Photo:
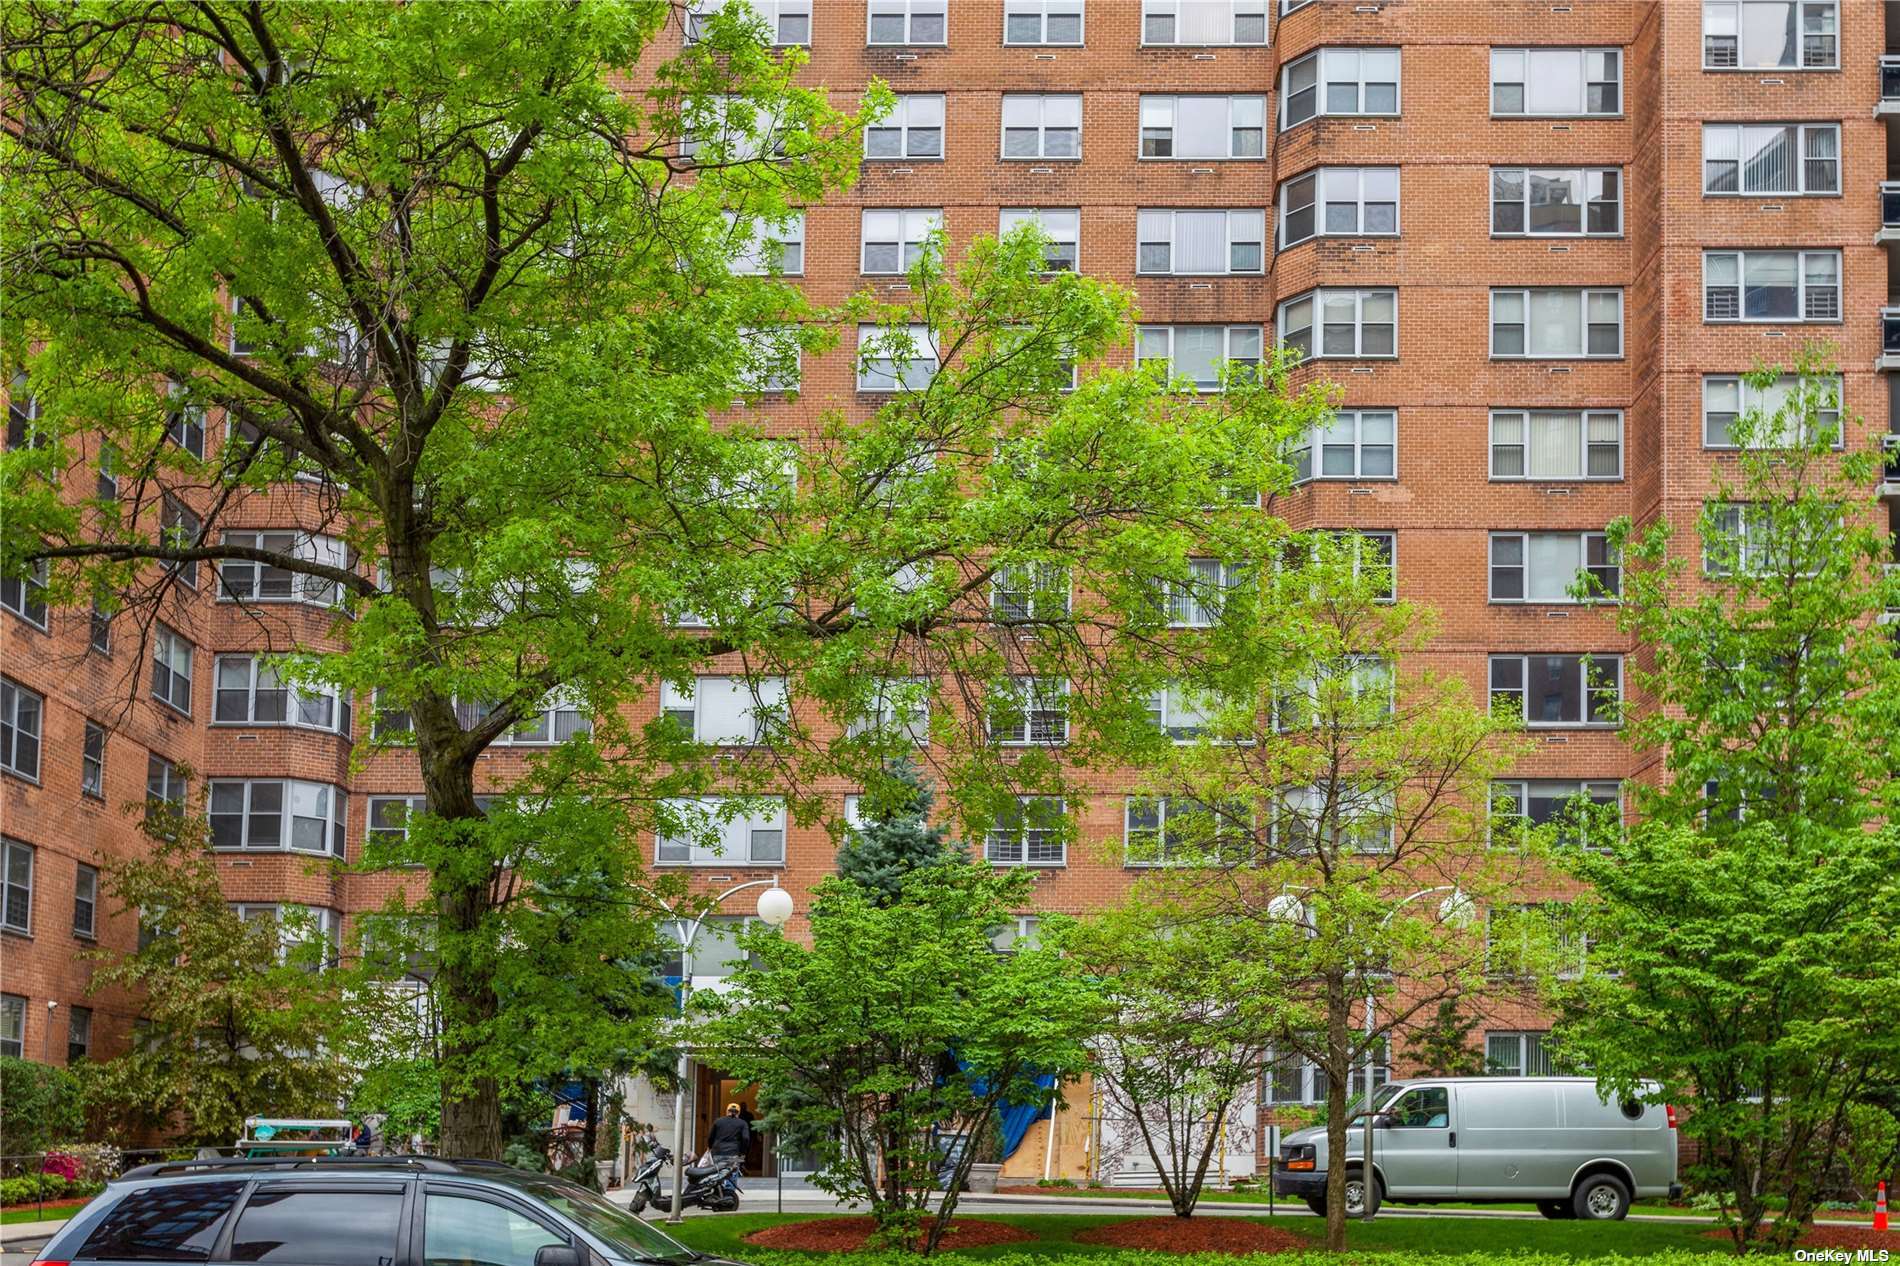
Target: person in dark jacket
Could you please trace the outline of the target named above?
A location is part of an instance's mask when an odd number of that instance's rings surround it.
[[[751,1129],[740,1113],[740,1107],[736,1102],[727,1104],[725,1115],[715,1122],[709,1133],[707,1150],[715,1162],[729,1159],[742,1160],[750,1146],[751,1138]]]

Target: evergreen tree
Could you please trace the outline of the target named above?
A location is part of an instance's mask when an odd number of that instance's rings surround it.
[[[860,824],[850,828],[838,855],[839,874],[868,891],[874,904],[885,908],[897,902],[906,876],[927,867],[967,861],[967,854],[942,827],[929,821],[935,798],[910,761],[900,759],[891,766],[890,786],[865,799],[866,813]]]

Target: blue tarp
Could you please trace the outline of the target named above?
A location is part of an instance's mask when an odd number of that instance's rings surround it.
[[[1053,1095],[1038,1096],[1037,1102],[1022,1104],[1005,1102],[999,1105],[998,1110],[1004,1158],[1011,1156],[1020,1146],[1032,1122],[1050,1117],[1053,1100]],[[1038,1088],[1053,1090],[1056,1080],[1054,1074],[1040,1074],[1035,1079]]]

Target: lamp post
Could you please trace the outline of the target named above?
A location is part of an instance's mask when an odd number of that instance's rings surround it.
[[[1364,1096],[1366,1100],[1363,1132],[1362,1181],[1364,1189],[1362,1207],[1366,1220],[1372,1219],[1374,1113],[1373,1108],[1373,1084],[1374,1068],[1373,1037],[1375,1030],[1376,993],[1368,982],[1364,1003]],[[1430,887],[1413,893],[1396,902],[1379,924],[1380,931],[1384,929],[1406,904],[1439,891],[1448,894],[1439,907],[1440,921],[1460,925],[1470,918],[1470,900],[1455,884]]]
[[[686,1140],[684,1111],[686,1081],[689,1071],[689,1056],[685,1041],[684,1022],[691,985],[691,952],[706,915],[736,893],[756,887],[771,885],[759,898],[756,911],[760,920],[770,927],[783,927],[793,912],[793,898],[773,879],[761,879],[738,884],[720,893],[693,921],[688,931],[679,918],[674,918],[673,929],[682,951],[682,968],[679,1010],[682,1026],[676,1076],[672,1193],[668,1225],[681,1222]]]

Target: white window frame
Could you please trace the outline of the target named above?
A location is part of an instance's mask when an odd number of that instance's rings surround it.
[[[731,259],[729,267],[732,274],[749,276],[768,275],[803,276],[806,227],[806,213],[803,209],[789,212],[782,221],[757,220],[752,223],[750,238]],[[725,216],[729,229],[736,229],[737,213],[727,212]]]
[[[1702,189],[1704,196],[1724,198],[1842,197],[1841,124],[1814,122],[1712,123],[1702,124]],[[1789,133],[1793,133],[1793,154],[1783,167],[1793,179],[1793,187],[1776,189],[1746,187],[1751,169],[1749,146],[1750,133]],[[1832,188],[1810,188],[1811,164],[1831,164],[1833,176]],[[1810,136],[1831,136],[1833,157],[1814,157],[1809,154]],[[1733,188],[1716,188],[1713,167],[1717,163],[1733,165]],[[1734,157],[1711,152],[1732,149]],[[1758,163],[1752,165],[1755,170],[1774,170]]]
[[[1042,796],[1016,796],[1015,824],[1008,826],[1000,816],[985,832],[984,859],[991,866],[1062,867],[1067,863],[1066,831],[1061,827],[1031,826],[1032,814],[1050,814],[1050,820],[1060,824],[1066,820],[1067,806],[1062,798]],[[1053,850],[1048,836],[1055,835]]]
[[[1492,359],[1528,360],[1620,359],[1624,354],[1626,309],[1623,289],[1602,287],[1497,287],[1490,290],[1490,355]],[[1577,351],[1533,352],[1536,299],[1540,296],[1574,296],[1578,305],[1580,343]],[[1602,326],[1605,322],[1589,320],[1592,299],[1614,295],[1616,302],[1616,351],[1590,351],[1590,335],[1593,326]],[[1500,324],[1522,326],[1522,352],[1499,351],[1497,334]],[[1499,302],[1501,298],[1520,301],[1522,309],[1522,320],[1499,322]]]
[[[1336,784],[1334,810],[1323,847],[1334,852],[1373,855],[1393,852],[1396,836],[1396,797],[1390,787],[1369,798],[1362,787]],[[1283,853],[1309,855],[1320,851],[1320,818],[1325,812],[1326,788],[1324,784],[1285,788],[1278,797],[1278,812],[1272,829],[1276,848]],[[1297,830],[1297,836],[1282,832],[1288,825]]]
[[[284,937],[288,921],[302,922],[307,920],[316,942],[326,949],[322,967],[334,967],[341,959],[341,913],[330,908],[289,902],[263,903],[242,902],[231,904],[231,908],[242,923],[267,919],[273,927],[278,945],[278,962],[286,962],[297,944],[308,944],[310,937],[295,943]],[[285,914],[292,916],[287,922]]]
[[[946,137],[946,96],[941,93],[897,93],[890,113],[881,119],[865,124],[863,156],[866,162],[941,161],[944,157]],[[896,153],[873,153],[873,133],[895,133],[898,144]],[[925,135],[934,132],[934,152],[923,145]],[[917,133],[917,147],[913,149],[913,132]]]
[[[213,851],[237,853],[284,852],[345,858],[346,838],[349,792],[332,784],[305,779],[236,779],[216,778],[209,780],[207,792],[207,819],[213,826]],[[276,842],[250,843],[253,821],[271,811],[252,808],[256,787],[276,786],[282,801],[275,812],[278,822],[278,838]],[[293,844],[298,821],[322,821],[325,838],[321,846],[314,849]],[[237,843],[216,843],[216,820],[235,816],[239,818]],[[232,788],[241,788],[240,809],[216,808],[221,791],[228,796]],[[323,816],[297,812],[299,796],[314,797],[321,803]]]
[[[10,678],[0,678],[0,737],[0,769],[38,784],[43,763],[46,716],[45,697]],[[21,758],[22,736],[30,737],[32,756],[30,764]],[[21,719],[29,710],[32,716],[32,727],[29,732]]]
[[[1493,847],[1516,848],[1535,823],[1527,816],[1528,803],[1533,791],[1540,793],[1540,798],[1559,800],[1566,805],[1580,795],[1586,795],[1594,806],[1615,804],[1619,823],[1623,813],[1623,785],[1621,779],[1579,779],[1508,778],[1492,780],[1486,829]],[[1557,842],[1561,845],[1595,849],[1607,848],[1607,842],[1593,845],[1584,839],[1564,839],[1560,830]],[[1499,806],[1504,799],[1513,803],[1512,820],[1499,823]],[[1609,794],[1607,799],[1601,797],[1606,788]]]
[[[1271,38],[1267,0],[1142,0],[1141,12],[1140,45],[1144,47],[1265,47]],[[1225,39],[1209,38],[1181,39],[1183,10],[1190,14],[1203,13],[1217,20],[1224,12],[1228,34]],[[1259,17],[1260,31],[1258,38],[1240,38],[1237,32],[1240,17]],[[1173,38],[1165,39],[1151,38],[1150,20],[1164,17],[1172,21]]]
[[[1045,250],[1045,273],[1079,271],[1080,208],[1034,207],[1005,207],[999,209],[998,234],[1002,236],[1024,224],[1035,223],[1047,239]]]
[[[541,700],[540,705],[528,718],[491,741],[491,746],[514,747],[556,746],[575,736],[592,733],[592,722],[582,701],[561,690],[556,690]],[[457,701],[458,716],[465,728],[475,723],[477,719],[460,717],[465,705]]]
[[[1836,0],[1705,0],[1703,6],[1702,67],[1705,71],[1830,70],[1839,68],[1841,29],[1839,6]],[[1776,7],[1793,10],[1798,40],[1794,63],[1749,63],[1742,60],[1742,33],[1747,28],[1746,10]],[[1829,14],[1831,30],[1818,34],[1831,40],[1832,56],[1826,61],[1808,61],[1807,18],[1822,13]],[[1733,62],[1712,55],[1711,39],[1734,39]],[[1714,26],[1728,29],[1711,30],[1712,20]]]
[[[180,400],[185,394],[184,385],[174,381],[167,381],[167,397],[175,402],[166,414],[166,439],[195,458],[202,460],[204,455],[205,431],[205,411],[202,405]]]
[[[1288,336],[1303,328],[1308,332],[1302,360],[1335,359],[1366,359],[1393,360],[1398,358],[1399,301],[1398,290],[1393,287],[1371,287],[1363,288],[1323,287],[1303,292],[1282,302],[1276,310],[1276,327],[1279,344],[1290,347],[1296,345]],[[1353,350],[1349,352],[1325,351],[1325,333],[1328,326],[1340,324],[1325,320],[1328,300],[1348,297],[1353,300]],[[1381,296],[1390,296],[1392,338],[1390,351],[1366,351],[1368,329],[1383,326],[1386,322],[1367,322],[1366,315],[1368,300]],[[1308,324],[1303,327],[1292,324],[1302,306],[1308,314]]]
[[[1065,619],[1071,611],[1071,583],[1065,568],[1053,563],[1019,563],[997,567],[991,582],[991,615],[998,623],[1045,622]]]
[[[851,719],[846,728],[849,737],[875,735],[881,739],[891,736],[901,736],[914,746],[923,747],[929,744],[931,679],[923,676],[875,679],[869,710]]]
[[[1308,170],[1281,183],[1276,197],[1278,238],[1281,249],[1321,237],[1398,237],[1401,232],[1401,178],[1398,166],[1324,166]],[[1354,208],[1354,228],[1335,231],[1329,227],[1329,212],[1340,205]],[[1389,203],[1391,207],[1391,228],[1368,228],[1369,208],[1383,207]],[[1289,223],[1292,213],[1309,210],[1312,214],[1312,230],[1294,238]],[[1340,191],[1334,187],[1350,178],[1353,185],[1352,198],[1332,196]],[[1387,190],[1379,188],[1368,198],[1368,186],[1376,181],[1381,185],[1390,177],[1390,198],[1382,196]],[[1304,197],[1308,200],[1297,205],[1295,200]]]
[[[1350,543],[1352,548],[1353,575],[1355,579],[1363,579],[1365,575],[1367,544],[1374,541],[1382,542],[1385,558],[1379,562],[1387,569],[1387,590],[1373,600],[1380,602],[1396,602],[1398,569],[1397,550],[1397,532],[1392,530],[1351,529],[1325,529],[1327,535],[1343,543]]]
[[[1214,365],[1215,372],[1220,373],[1226,364],[1259,367],[1264,346],[1264,332],[1259,325],[1142,325],[1136,328],[1136,366],[1155,361],[1166,361],[1170,378],[1176,377],[1174,346],[1180,330],[1220,330],[1223,355]],[[1164,337],[1168,348],[1165,357],[1144,352],[1144,343]],[[1218,392],[1221,388],[1220,380],[1190,379],[1199,392]],[[1252,343],[1253,355],[1246,355],[1249,339]],[[1242,354],[1235,355],[1237,347]]]
[[[1588,970],[1589,937],[1582,927],[1572,921],[1577,919],[1576,907],[1569,901],[1544,901],[1513,905],[1509,912],[1514,919],[1530,916],[1542,917],[1558,929],[1557,944],[1561,948],[1565,941],[1574,940],[1576,969],[1556,973],[1559,979],[1570,980],[1578,978]],[[1497,977],[1518,978],[1522,974],[1492,963],[1492,948],[1499,944],[1494,935],[1494,911],[1486,911],[1485,952],[1487,973]],[[1561,929],[1566,922],[1575,930],[1567,933]],[[1525,946],[1516,951],[1521,956]]]
[[[1320,48],[1282,66],[1279,83],[1281,107],[1280,131],[1285,131],[1317,118],[1328,117],[1367,118],[1397,118],[1402,113],[1402,51],[1399,47],[1354,46]],[[1310,67],[1313,77],[1313,112],[1294,118],[1294,97],[1306,91],[1304,87],[1296,89],[1291,84]],[[1366,79],[1366,54],[1390,55],[1392,79]],[[1333,84],[1355,85],[1355,109],[1331,109],[1329,89]],[[1366,109],[1370,85],[1381,85],[1392,84],[1392,104],[1390,109]]]
[[[1022,949],[1036,949],[1039,945],[1039,931],[1042,920],[1039,915],[1013,915],[1008,917],[1007,922],[993,930],[990,935],[991,948],[998,954],[1010,954]]]
[[[1741,451],[1742,447],[1731,435],[1734,424],[1749,413],[1759,410],[1765,420],[1772,418],[1782,405],[1770,399],[1764,399],[1743,374],[1704,374],[1702,381],[1702,445],[1705,449],[1721,451]],[[1838,449],[1844,446],[1844,433],[1841,425],[1842,379],[1837,375],[1829,377],[1834,385],[1835,408],[1818,410],[1817,417],[1831,430],[1833,447]],[[1711,409],[1711,392],[1731,388],[1735,391],[1736,407],[1733,411]],[[1732,417],[1724,426],[1730,437],[1720,443],[1712,439],[1712,420],[1718,416]],[[1798,375],[1784,374],[1777,381],[1777,390],[1789,390],[1800,383]],[[1759,437],[1755,449],[1766,451],[1785,446],[1761,442],[1765,437]],[[1809,437],[1803,436],[1799,442],[1808,443]]]
[[[866,276],[902,276],[921,259],[932,235],[942,231],[944,222],[942,208],[867,208],[861,212],[860,273]],[[897,247],[897,265],[892,268],[872,268],[867,254],[874,245],[880,247],[893,246]]]
[[[98,907],[100,892],[100,872],[98,868],[86,863],[77,863],[75,871],[73,933],[83,939],[96,939],[98,924]],[[85,917],[82,922],[82,909]]]
[[[1065,745],[1071,736],[1070,685],[1068,679],[1033,675],[1013,675],[991,684],[989,692],[991,698],[1002,701],[1017,715],[1007,731],[999,726],[998,707],[987,701],[984,707],[986,732],[990,741],[1004,747],[1056,747]]]
[[[794,395],[802,389],[802,351],[799,328],[791,325],[738,327],[737,335],[744,348],[745,359],[739,367],[739,387],[746,392],[762,395]]]
[[[103,727],[87,719],[84,723],[82,746],[81,773],[81,795],[103,800],[107,733]]]
[[[1335,410],[1325,430],[1318,432],[1308,432],[1289,454],[1296,484],[1329,480],[1362,481],[1397,481],[1398,422],[1397,409],[1367,409]],[[1352,473],[1330,473],[1325,470],[1327,450],[1339,450],[1350,448],[1353,458]],[[1381,472],[1367,458],[1367,450],[1390,449],[1389,471]],[[1389,425],[1389,438],[1385,441],[1368,443],[1366,437],[1368,423]]]
[[[153,670],[150,693],[162,703],[186,716],[190,716],[195,646],[181,634],[162,623],[155,622],[152,631],[152,660]]]
[[[1322,671],[1328,684],[1342,680],[1346,683],[1345,697],[1350,702],[1356,703],[1375,693],[1384,695],[1383,714],[1389,716],[1396,705],[1397,676],[1395,664],[1382,656],[1370,654],[1352,654],[1339,661],[1324,665]],[[1321,721],[1319,705],[1321,682],[1319,673],[1309,671],[1293,684],[1291,690],[1275,699],[1273,724],[1276,732],[1287,733],[1300,729],[1317,728]]]
[[[866,47],[947,46],[949,0],[867,0],[865,37]],[[903,26],[903,39],[873,39],[875,19],[893,15],[901,16]],[[942,33],[938,39],[918,38],[916,32],[919,18],[937,17]]]
[[[0,1055],[24,1059],[27,998],[11,994],[0,994]]]
[[[379,795],[367,797],[364,836],[366,842],[371,839],[407,839],[409,830],[409,816],[428,813],[426,794],[413,795]],[[398,804],[404,810],[400,824],[378,823],[379,811]]]
[[[0,607],[11,612],[27,623],[44,632],[50,629],[49,607],[45,595],[50,572],[48,559],[35,560],[29,573],[19,577],[11,577],[0,580]]]
[[[302,728],[346,736],[350,735],[352,704],[350,693],[331,685],[296,685],[283,679],[265,657],[252,653],[227,653],[214,656],[213,708],[208,724],[224,726]],[[265,690],[284,694],[283,719],[257,719],[258,694]],[[243,717],[222,716],[225,695],[240,694],[245,702]],[[311,709],[320,707],[328,714],[328,722],[310,720]],[[241,664],[244,677],[244,685],[226,684],[228,677],[234,678]],[[263,684],[268,673],[273,684]]]
[[[1206,860],[1220,860],[1225,845],[1244,843],[1253,826],[1240,827],[1225,820],[1225,815],[1246,812],[1244,803],[1230,804],[1226,809],[1209,807],[1191,797],[1168,795],[1129,795],[1124,798],[1123,829],[1123,867],[1131,869],[1150,869],[1199,864]],[[1211,835],[1212,853],[1201,852],[1189,858],[1174,857],[1170,837],[1170,818],[1186,815],[1206,817]],[[1136,825],[1136,813],[1151,807],[1155,825]],[[1151,844],[1136,845],[1138,837],[1147,837]]]
[[[0,838],[0,928],[30,936],[32,932],[32,910],[36,876],[37,852],[36,847],[11,837]],[[16,893],[20,896],[19,904],[24,905],[24,914],[16,919],[13,915]]]
[[[176,763],[154,752],[149,752],[148,757],[146,796],[148,805],[160,803],[180,808],[185,804],[189,794],[189,783]]]
[[[1003,93],[1001,99],[999,133],[999,160],[1006,162],[1079,162],[1083,155],[1083,98],[1081,93]],[[1036,143],[1035,152],[1012,154],[1009,150],[1009,136],[1013,132],[1034,131]],[[1071,131],[1075,134],[1072,152],[1052,152],[1051,137]],[[1033,114],[1035,122],[1032,129],[1021,117],[1026,113]],[[1018,118],[1012,123],[1012,106]],[[1072,125],[1064,120],[1073,118]]]
[[[1265,134],[1266,95],[1262,94],[1142,94],[1139,100],[1137,157],[1140,161],[1175,162],[1264,161],[1266,153]],[[1181,100],[1224,100],[1227,104],[1228,117],[1225,152],[1186,154],[1180,153],[1180,104]],[[1148,130],[1159,131],[1165,127],[1168,133],[1167,142],[1170,152],[1166,154],[1148,154]],[[1237,133],[1256,132],[1260,135],[1259,153],[1243,153],[1235,143]]]
[[[1491,118],[1617,118],[1623,115],[1623,49],[1618,47],[1582,46],[1578,47],[1502,47],[1490,49],[1489,65],[1490,81],[1489,103]],[[1580,90],[1575,109],[1560,111],[1531,111],[1529,86],[1540,78],[1531,63],[1539,58],[1575,56],[1578,60],[1576,79]],[[1616,110],[1593,110],[1589,108],[1591,86],[1615,84],[1617,104]],[[1517,85],[1522,95],[1523,108],[1513,110],[1498,108],[1500,85]],[[1592,56],[1615,58],[1615,78],[1590,78]],[[1517,58],[1516,78],[1499,78],[1500,62]]]
[[[662,716],[671,718],[698,743],[726,747],[769,746],[775,733],[789,723],[788,685],[785,677],[748,678],[744,676],[704,674],[696,676],[688,689],[669,681],[662,683],[660,705]],[[738,729],[726,728],[726,711],[710,712],[707,705],[712,697],[724,701],[740,700],[739,706],[729,719]]]
[[[1624,415],[1622,410],[1584,409],[1494,409],[1490,411],[1489,469],[1488,478],[1493,481],[1528,482],[1588,482],[1621,480],[1624,468]],[[1577,416],[1579,441],[1575,474],[1544,475],[1531,473],[1532,426],[1538,418],[1558,417],[1566,419]],[[1592,450],[1605,448],[1608,442],[1591,437],[1613,423],[1615,432],[1616,469],[1614,474],[1594,474],[1589,470]],[[1500,449],[1518,448],[1521,474],[1503,473],[1500,468]],[[1501,437],[1500,424],[1518,426],[1518,439],[1514,443]]]
[[[312,574],[276,568],[257,560],[228,559],[219,561],[217,601],[241,604],[300,603],[325,607],[339,606],[344,597],[340,583]],[[303,561],[354,570],[356,563],[346,542],[337,537],[293,530],[243,531],[225,530],[223,543],[271,551]],[[285,592],[262,593],[268,578],[273,589],[283,587]],[[266,572],[283,571],[282,581]]]
[[[1491,236],[1504,238],[1622,237],[1624,228],[1623,201],[1623,169],[1619,167],[1580,167],[1576,168],[1495,166],[1490,169],[1490,198]],[[1584,192],[1584,200],[1577,204],[1579,227],[1575,230],[1538,229],[1533,223],[1532,182],[1535,177],[1557,175],[1573,180]],[[1517,176],[1519,197],[1507,203],[1499,197],[1498,182],[1500,176]],[[1499,207],[1507,205],[1517,207],[1522,229],[1500,228],[1498,216]],[[1592,227],[1593,213],[1605,205],[1614,212],[1614,226],[1606,229]],[[1592,189],[1614,188],[1614,197],[1591,197]]]
[[[1199,741],[1206,732],[1208,713],[1219,708],[1219,700],[1176,682],[1169,682],[1147,697],[1146,705],[1150,722],[1159,733],[1177,745],[1188,745]]]
[[[1620,560],[1603,531],[1495,531],[1488,534],[1487,598],[1491,604],[1526,605],[1576,605],[1580,602],[1566,591],[1582,575],[1592,575],[1602,583],[1612,601],[1620,592],[1621,567]],[[1559,541],[1575,544],[1579,562],[1575,570],[1564,581],[1563,590],[1549,596],[1533,596],[1533,542],[1552,543]],[[1520,595],[1515,597],[1499,595],[1499,571],[1515,569],[1518,573]],[[1593,545],[1600,550],[1604,561],[1596,564],[1590,561]],[[1516,545],[1517,562],[1508,558],[1509,545]],[[1505,547],[1507,556],[1500,560],[1500,546]],[[1548,578],[1539,574],[1538,580],[1548,584]]]
[[[784,799],[776,797],[751,798],[752,809],[721,820],[724,797],[707,796],[679,799],[669,802],[670,810],[687,820],[703,820],[706,830],[717,827],[719,838],[717,846],[702,841],[703,830],[675,840],[656,832],[654,860],[657,866],[688,868],[714,867],[781,868],[787,864],[787,814]]]
[[[686,41],[690,44],[698,38],[696,22],[704,12],[733,3],[749,7],[771,32],[769,47],[809,47],[811,43],[811,29],[813,0],[694,0],[687,18]],[[805,34],[803,39],[786,39],[786,20],[800,17],[805,21]]]
[[[1549,1031],[1517,1030],[1486,1030],[1485,1037],[1484,1075],[1508,1077],[1549,1076],[1555,1067],[1548,1044]],[[1497,1058],[1493,1051],[1501,1051],[1508,1046],[1514,1051],[1509,1063]]]
[[[1005,0],[1003,45],[1011,47],[1083,47],[1086,41],[1086,0]],[[1076,36],[1072,39],[1053,39],[1049,37],[1050,19],[1071,16],[1076,19]],[[1011,19],[1028,16],[1037,20],[1037,39],[1017,39],[1011,35]]]
[[[1708,576],[1738,575],[1761,576],[1780,570],[1780,566],[1769,552],[1769,543],[1755,539],[1765,531],[1766,511],[1762,505],[1751,503],[1725,503],[1714,508],[1721,521],[1718,532],[1736,542],[1735,566],[1731,568],[1721,563],[1713,552],[1714,541],[1704,538],[1701,549],[1702,573]]]
[[[1265,272],[1266,240],[1266,214],[1262,209],[1142,208],[1137,211],[1137,275],[1186,276],[1260,275]],[[1187,271],[1177,266],[1181,255],[1177,238],[1183,226],[1183,217],[1218,217],[1222,219],[1222,266],[1219,270]],[[1166,247],[1168,266],[1164,268],[1149,267],[1147,258],[1149,246]],[[1255,254],[1254,267],[1235,267],[1235,249],[1253,246]]]
[[[1185,559],[1190,576],[1184,581],[1168,579],[1157,581],[1157,598],[1167,615],[1168,628],[1211,628],[1218,622],[1221,610],[1229,593],[1247,583],[1256,575],[1255,569],[1247,564],[1210,557],[1196,557]]]
[[[928,352],[928,355],[912,355],[899,370],[896,360],[871,354],[877,349],[866,346],[881,336],[884,327],[864,324],[858,327],[857,373],[856,390],[865,393],[919,392],[927,389],[941,367],[933,334],[926,324],[912,324],[906,327],[914,352]],[[914,383],[910,381],[920,366],[924,367],[922,382]]]
[[[1624,698],[1624,658],[1620,653],[1554,652],[1547,653],[1493,654],[1488,657],[1487,691],[1492,711],[1497,711],[1499,695],[1516,695],[1526,729],[1618,729]],[[1577,660],[1577,694],[1581,707],[1578,720],[1530,718],[1528,711],[1530,660],[1560,658]],[[1613,711],[1618,715],[1609,720],[1590,720],[1593,696],[1606,689],[1614,693]],[[1602,666],[1596,661],[1605,661],[1614,666],[1614,683],[1610,686],[1591,684],[1590,671]],[[1498,667],[1511,662],[1516,662],[1518,687],[1498,686]]]
[[[1842,295],[1843,285],[1841,250],[1761,249],[1703,250],[1703,321],[1708,324],[1839,324],[1844,321]],[[1770,256],[1793,256],[1796,316],[1750,316],[1746,314],[1749,264]],[[1831,259],[1833,275],[1832,285],[1815,285],[1810,282],[1810,266]],[[1716,291],[1734,290],[1734,316],[1714,315]],[[1726,260],[1733,260],[1735,282],[1714,283],[1712,274]],[[1810,303],[1823,311],[1824,315],[1810,315]],[[1824,314],[1831,305],[1832,315]],[[1831,290],[1831,304],[1826,297]]]

